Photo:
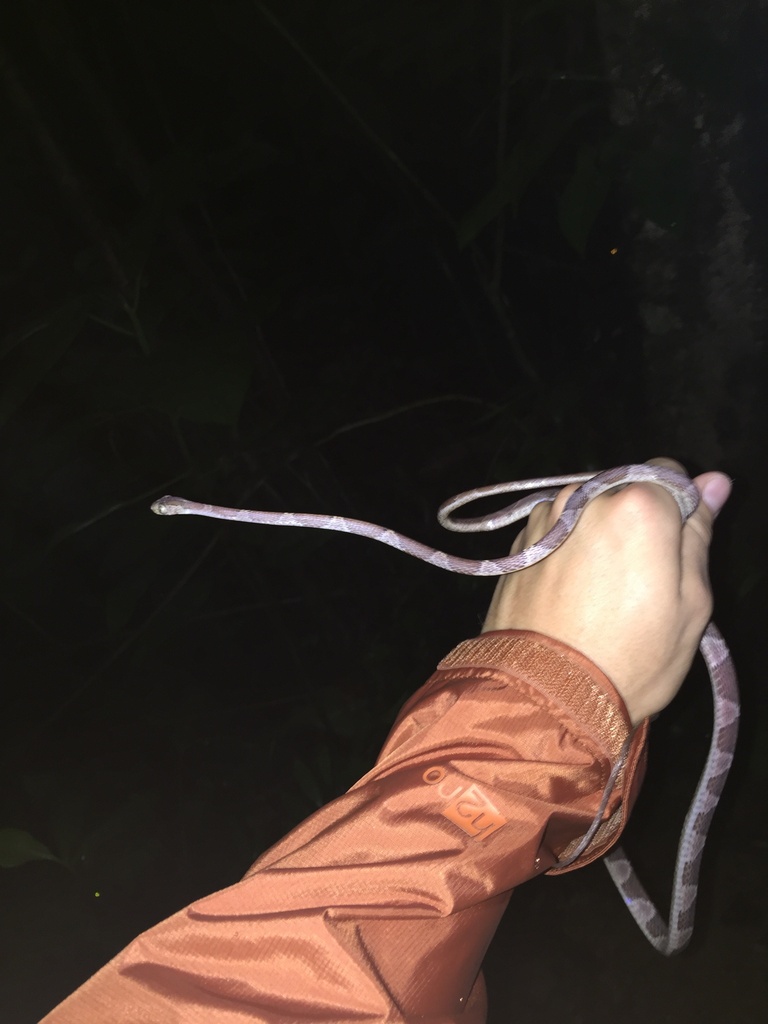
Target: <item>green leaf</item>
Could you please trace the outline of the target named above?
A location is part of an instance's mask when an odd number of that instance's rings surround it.
[[[547,126],[541,127],[518,141],[503,162],[496,184],[461,220],[457,232],[457,243],[461,249],[475,239],[482,229],[508,208],[515,212],[526,190],[584,114],[592,109],[591,104],[585,104]]]
[[[0,867],[10,868],[34,861],[50,860],[62,863],[44,844],[34,838],[31,834],[24,830],[15,828],[0,829]]]
[[[600,166],[598,151],[592,145],[583,145],[578,154],[575,169],[561,196],[559,204],[559,225],[566,239],[579,255],[583,256],[587,245],[589,234],[606,200],[612,181],[612,176],[605,168]]]

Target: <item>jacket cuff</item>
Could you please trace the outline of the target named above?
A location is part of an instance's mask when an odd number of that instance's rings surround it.
[[[614,813],[600,825],[588,846],[575,860],[562,867],[553,866],[547,873],[557,874],[576,869],[604,855],[617,841],[625,826],[640,789],[646,766],[646,743],[649,723],[646,719],[634,730],[625,704],[609,678],[586,656],[562,641],[528,630],[500,630],[488,632],[460,644],[439,663],[438,670],[487,668],[502,672],[525,682],[544,696],[565,726],[581,734],[587,734],[605,754],[611,764],[615,764],[627,739],[631,739],[625,763],[616,780],[614,790],[622,799]],[[578,837],[557,853],[559,861],[567,861],[583,838]]]

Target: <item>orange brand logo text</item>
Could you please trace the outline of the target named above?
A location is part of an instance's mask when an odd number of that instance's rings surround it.
[[[423,773],[424,782],[437,787],[437,792],[448,802],[441,812],[448,820],[457,825],[468,835],[479,840],[483,840],[506,824],[506,819],[475,783],[465,786],[452,784],[445,781],[445,770],[441,768],[432,768]]]

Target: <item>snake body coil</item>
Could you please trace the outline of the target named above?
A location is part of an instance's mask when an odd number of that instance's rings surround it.
[[[360,535],[389,545],[405,553],[446,570],[469,575],[499,576],[525,568],[548,556],[568,538],[586,505],[600,494],[621,485],[643,482],[661,485],[675,498],[684,521],[695,511],[700,497],[694,483],[672,470],[652,465],[628,465],[599,473],[537,478],[469,490],[448,500],[438,509],[438,520],[447,529],[460,532],[496,531],[525,517],[540,501],[552,501],[562,485],[581,484],[568,500],[556,524],[541,540],[510,556],[494,560],[471,560],[443,552],[376,524],[344,517],[232,509],[166,496],[153,503],[152,510],[161,515],[191,514],[256,524],[319,528]],[[657,950],[668,956],[685,948],[692,934],[700,866],[708,828],[722,792],[734,754],[739,712],[738,691],[734,666],[726,644],[714,624],[709,623],[699,647],[709,670],[714,702],[714,729],[706,763],[683,827],[677,854],[668,926],[645,891],[624,851],[618,846],[604,858],[609,874],[645,936]],[[454,511],[480,498],[545,487],[494,514],[461,520],[453,517]],[[606,801],[619,770],[618,764],[613,773],[601,807],[581,846],[586,844],[600,822]]]

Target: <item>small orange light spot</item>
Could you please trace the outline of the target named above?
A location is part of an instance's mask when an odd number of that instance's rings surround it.
[[[612,255],[616,255],[618,252],[618,248],[616,247],[614,247],[610,249],[610,254]]]

